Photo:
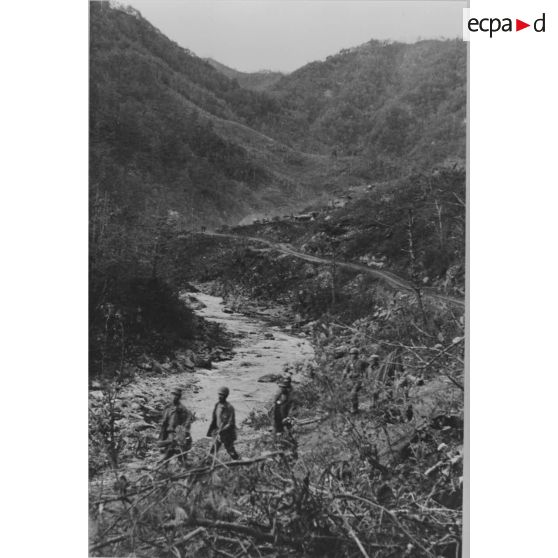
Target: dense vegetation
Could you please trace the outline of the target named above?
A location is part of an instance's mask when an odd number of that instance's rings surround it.
[[[250,190],[265,182],[266,171],[251,161],[242,147],[215,134],[211,120],[199,116],[206,111],[224,118],[233,118],[249,123],[252,111],[264,114],[275,111],[273,101],[242,89],[203,61],[174,44],[141,18],[117,9],[110,9],[102,2],[91,2],[90,148],[91,158],[91,183],[110,194],[112,203],[140,213],[146,200],[153,200],[164,209],[192,209],[224,222],[227,213],[239,216],[250,201]]]
[[[310,144],[327,146],[338,155],[346,153],[359,155],[362,159],[360,172],[372,178],[401,176],[402,172],[414,167],[425,169],[448,158],[465,159],[466,80],[466,48],[462,41],[422,41],[411,45],[376,41],[372,40],[364,45],[342,51],[323,62],[313,62],[278,81],[271,89],[285,105],[295,112],[304,129],[309,129]]]

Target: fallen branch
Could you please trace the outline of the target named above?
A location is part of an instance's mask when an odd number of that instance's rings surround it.
[[[133,491],[128,492],[127,496],[133,496],[166,484],[170,481],[182,480],[191,476],[210,473],[220,468],[227,468],[244,466],[264,461],[270,458],[278,456],[282,456],[286,453],[282,451],[276,451],[255,458],[225,462],[220,462],[214,465],[196,468],[180,474],[163,479],[143,488]],[[90,505],[98,505],[121,500],[122,496],[95,501]]]
[[[453,342],[441,351],[429,361],[425,364],[417,368],[425,370],[432,365],[435,361],[454,347],[455,347],[464,341],[464,336],[457,341],[458,342]],[[464,386],[454,378],[447,372],[442,373],[455,385],[464,392]]]
[[[200,526],[189,533],[183,537],[173,542],[173,546],[175,546],[183,544],[198,535],[206,532],[205,528]]]
[[[303,426],[314,423],[319,422],[323,420],[328,417],[319,417],[317,418],[311,419],[299,420],[295,419],[295,422],[296,426]]]
[[[196,525],[208,529],[214,529],[227,531],[244,535],[252,538],[258,541],[282,545],[287,545],[293,547],[298,548],[306,544],[311,540],[316,541],[325,541],[346,540],[339,537],[333,536],[311,535],[298,539],[289,536],[283,536],[269,532],[262,531],[252,527],[245,525],[218,520],[209,520],[196,518],[188,521],[188,525]]]
[[[447,372],[443,372],[444,376],[445,376],[457,387],[463,391],[464,391],[464,386],[454,378],[448,373]]]
[[[457,341],[458,342],[453,342],[441,351],[428,362],[424,365],[417,368],[425,370],[426,369],[430,366],[440,357],[446,353],[451,349],[455,347],[464,341],[464,336]]]
[[[123,535],[117,536],[106,540],[106,541],[101,542],[94,545],[89,548],[89,553],[93,552],[106,546],[120,542],[126,539],[130,536],[130,533],[126,533]]]
[[[348,533],[350,537],[354,540],[362,554],[365,558],[369,558],[369,557],[361,542],[358,538],[349,524],[345,516],[341,512],[338,505],[336,505],[337,511],[342,520],[345,529]]]
[[[340,324],[333,322],[332,323],[331,321],[330,326],[335,326],[340,328],[345,329],[358,333],[358,330],[355,328],[348,326]]]
[[[265,542],[275,542],[275,537],[271,533],[267,533],[245,525],[217,520],[196,519],[189,524],[201,526],[199,528],[210,528],[220,530],[226,530],[226,531],[238,533],[252,537],[257,540]]]
[[[428,556],[434,558],[434,555],[425,547],[420,543],[408,532],[395,515],[390,510],[379,504],[370,500],[359,496],[343,493],[333,494],[333,498],[350,499],[362,502],[382,510],[393,522],[409,540],[413,544],[419,548]]]

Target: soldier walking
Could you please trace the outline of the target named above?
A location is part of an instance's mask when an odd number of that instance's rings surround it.
[[[292,387],[290,379],[283,379],[279,384],[279,391],[274,398],[273,413],[273,418],[274,424],[273,429],[275,438],[277,434],[283,434],[286,428],[289,437],[292,439],[292,435],[291,431],[292,425],[289,415],[293,406]]]
[[[180,403],[182,393],[182,389],[176,388],[171,391],[172,398],[172,403],[164,410],[159,438],[160,442],[161,450],[164,455],[163,459],[167,460],[176,455],[179,455],[182,462],[185,463],[186,459],[185,453],[192,447],[192,440],[190,430],[193,417],[186,407]]]
[[[239,456],[235,449],[234,444],[237,438],[237,434],[235,420],[235,411],[233,406],[229,403],[226,400],[230,392],[228,387],[223,387],[218,390],[218,401],[214,408],[211,423],[207,433],[208,437],[214,436],[214,443],[211,450],[211,454],[217,454],[222,444],[233,460],[238,460]]]
[[[352,408],[351,411],[354,414],[358,413],[359,409],[359,392],[362,388],[362,384],[366,374],[367,363],[359,358],[359,352],[358,348],[354,347],[349,350],[350,355],[350,359],[346,365],[343,372],[343,379],[348,381],[350,388],[350,396]]]

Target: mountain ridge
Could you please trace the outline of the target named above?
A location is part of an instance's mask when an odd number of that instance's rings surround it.
[[[208,63],[218,71],[230,78],[237,80],[241,87],[258,91],[263,91],[269,89],[287,73],[270,70],[261,70],[254,72],[248,72],[240,71],[234,68],[227,66],[212,58],[204,58]]]

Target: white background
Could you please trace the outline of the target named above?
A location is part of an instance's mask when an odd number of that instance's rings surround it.
[[[0,134],[2,138],[0,220],[2,268],[1,279],[2,460],[3,554],[11,556],[87,556],[87,234],[87,1],[55,2],[10,2],[3,6],[1,42],[2,73]],[[556,70],[557,36],[551,2],[472,1],[471,17],[517,17],[529,23],[543,11],[547,13],[546,33],[536,34],[530,29],[489,38],[478,33],[471,36],[470,217],[470,496],[471,557],[544,557],[558,555],[554,538],[558,492],[556,485],[557,346],[556,241],[557,107]]]

